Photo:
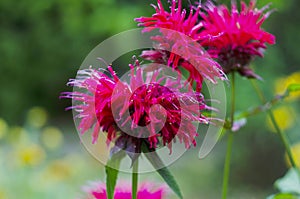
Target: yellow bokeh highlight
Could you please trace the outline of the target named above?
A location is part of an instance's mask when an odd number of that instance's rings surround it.
[[[15,145],[19,145],[21,143],[27,142],[29,139],[29,133],[22,127],[18,126],[14,126],[10,128],[7,135],[8,139],[9,142]]]
[[[74,173],[73,168],[74,164],[73,166],[72,163],[65,160],[56,160],[52,162],[51,162],[46,169],[43,176],[42,176],[44,180],[51,181],[61,181],[69,179],[73,174]]]
[[[0,190],[0,199],[7,199],[7,198],[6,194],[4,190]]]
[[[0,118],[0,139],[1,139],[6,135],[8,130],[8,126],[5,120],[4,120]]]
[[[47,128],[43,129],[41,136],[41,140],[43,144],[46,148],[51,149],[51,150],[59,148],[63,143],[63,135],[61,131],[58,128],[54,127],[45,127]]]
[[[48,116],[46,110],[40,107],[34,107],[30,109],[27,114],[27,121],[29,125],[38,128],[40,128],[46,124]]]
[[[275,92],[279,94],[283,94],[287,89],[289,85],[294,84],[300,84],[300,72],[296,72],[292,74],[291,75],[284,78],[280,78],[276,80],[275,85]],[[300,91],[293,91],[295,92],[291,92],[289,96],[285,99],[289,100],[293,100],[296,99],[300,97]]]
[[[296,144],[291,147],[291,150],[293,158],[294,159],[297,166],[298,167],[300,168],[300,143]],[[286,153],[285,158],[288,166],[291,167],[291,164],[289,159],[287,155]]]
[[[275,109],[272,109],[276,122],[281,130],[286,130],[292,127],[295,123],[295,119],[294,117],[295,113],[292,109],[287,106],[281,106]],[[272,132],[276,132],[276,130],[270,118],[271,117],[267,117],[267,125],[268,127]]]
[[[20,147],[17,150],[17,154],[18,160],[22,167],[23,166],[35,166],[39,165],[45,160],[46,154],[44,150],[41,146],[35,144],[31,144],[31,145]]]

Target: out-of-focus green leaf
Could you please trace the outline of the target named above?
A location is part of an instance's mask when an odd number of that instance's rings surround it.
[[[293,194],[287,193],[281,193],[267,197],[267,199],[300,199],[300,196],[297,196]]]
[[[275,187],[282,193],[295,193],[300,195],[300,180],[298,171],[295,169],[293,168],[289,170],[285,176],[279,179],[275,182]]]
[[[287,89],[289,92],[293,92],[300,91],[300,84],[290,84]]]

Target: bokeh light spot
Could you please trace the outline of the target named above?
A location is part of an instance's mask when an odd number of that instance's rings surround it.
[[[41,138],[42,142],[46,148],[53,150],[59,148],[63,143],[63,135],[62,133],[58,128],[54,127],[47,127],[42,131]]]

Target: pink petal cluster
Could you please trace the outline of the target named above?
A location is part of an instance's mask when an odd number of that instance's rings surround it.
[[[153,30],[156,28],[161,28],[174,30],[184,34],[188,36],[197,41],[201,38],[199,31],[202,25],[198,23],[198,14],[200,10],[200,6],[194,13],[192,6],[188,15],[185,9],[182,9],[182,0],[175,1],[177,0],[172,0],[170,12],[166,11],[163,6],[161,0],[157,0],[157,6],[152,4],[156,11],[157,12],[151,16],[153,17],[142,17],[135,19],[138,22],[140,22],[139,26],[144,26],[144,32],[148,32]]]
[[[188,15],[186,10],[182,8],[182,4],[181,0],[176,3],[176,0],[172,0],[170,12],[165,10],[160,0],[158,0],[157,6],[152,5],[157,12],[150,17],[141,17],[136,19],[140,26],[144,26],[143,32],[148,32],[158,28],[161,34],[152,38],[159,44],[155,46],[156,50],[148,50],[143,52],[141,56],[146,59],[171,66],[176,70],[180,66],[189,72],[189,76],[188,81],[191,83],[196,82],[197,87],[197,91],[201,91],[202,85],[203,77],[208,79],[214,83],[216,77],[221,78],[223,77],[219,64],[212,60],[208,54],[202,49],[200,45],[195,45],[199,40],[203,40],[200,30],[202,28],[202,24],[198,22],[200,7],[198,7],[194,13],[192,6]]]
[[[108,139],[111,140],[115,135],[117,131],[116,124],[114,120],[112,111],[110,107],[111,105],[111,98],[113,90],[116,84],[109,76],[100,71],[93,69],[88,69],[86,70],[79,70],[78,72],[77,79],[72,79],[68,82],[68,86],[72,86],[79,89],[84,90],[82,91],[77,90],[72,92],[66,92],[62,93],[61,98],[68,98],[73,99],[74,106],[67,108],[67,110],[74,109],[78,113],[75,117],[80,119],[79,128],[81,134],[83,134],[92,128],[93,129],[92,138],[94,144],[98,139],[100,129],[108,133]],[[112,69],[113,68],[109,67],[110,72],[113,73]]]
[[[239,11],[235,2],[232,2],[231,11],[224,5],[217,6],[212,3],[208,3],[202,13],[200,14],[202,18],[203,28],[200,35],[203,39],[201,43],[202,46],[207,47],[208,51],[213,58],[216,58],[223,68],[225,73],[228,73],[237,70],[242,75],[256,78],[257,76],[247,67],[251,60],[256,56],[263,57],[263,51],[261,50],[266,48],[266,43],[271,44],[275,44],[275,39],[274,35],[264,31],[261,27],[266,18],[269,16],[270,12],[264,13],[268,6],[258,10],[255,6],[256,2],[255,0],[251,0],[248,7],[245,2],[241,1],[241,11]]]
[[[155,149],[158,145],[172,147],[172,141],[178,140],[184,144],[188,149],[192,144],[196,145],[195,137],[198,135],[197,130],[193,122],[208,123],[208,119],[201,115],[200,111],[208,108],[205,104],[201,94],[190,91],[183,92],[180,88],[184,87],[179,74],[177,79],[168,78],[159,74],[161,70],[155,69],[151,76],[141,68],[138,63],[135,67],[131,65],[130,82],[122,82],[110,66],[108,68],[108,72],[93,69],[81,70],[78,73],[77,79],[70,80],[69,85],[77,88],[72,92],[66,92],[62,94],[61,98],[72,98],[75,105],[70,108],[75,110],[80,121],[79,126],[80,131],[83,135],[88,129],[93,129],[92,137],[94,144],[98,139],[99,131],[107,132],[107,142],[115,141],[116,145],[129,152],[136,153],[140,153],[143,141],[150,148]],[[147,128],[139,128],[142,126],[147,126]]]
[[[155,184],[151,183],[147,182],[149,183],[142,183],[140,187],[138,189],[137,195],[137,199],[164,199],[167,192],[167,188],[164,186],[159,186]],[[87,194],[83,199],[107,199],[106,187],[105,183],[97,182],[91,183],[91,186],[83,188],[85,189],[84,190]],[[117,185],[115,190],[114,199],[130,199],[132,198],[131,187],[128,185],[131,183],[122,182]]]

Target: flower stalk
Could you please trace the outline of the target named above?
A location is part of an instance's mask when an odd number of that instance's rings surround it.
[[[132,175],[132,199],[137,199],[138,183],[138,157],[134,163],[133,162]]]
[[[287,155],[292,166],[294,168],[298,171],[297,166],[292,154],[291,149],[291,147],[287,137],[285,133],[280,129],[279,125],[278,125],[272,110],[272,108],[271,108],[267,110],[267,114],[268,114],[272,123],[284,146],[287,153]],[[263,93],[255,81],[251,81],[252,85],[254,88],[260,99],[263,103],[265,103],[267,102],[266,98]]]
[[[226,155],[224,167],[223,182],[222,195],[222,199],[226,199],[227,197],[228,188],[230,172],[231,157],[232,151],[233,139],[234,135],[232,130],[231,130],[234,124],[234,120],[235,104],[235,73],[232,73],[231,84],[231,111],[230,120],[231,124],[229,125],[231,126],[230,129],[228,136],[227,147]]]
[[[226,199],[227,197],[228,188],[230,172],[231,155],[232,151],[233,137],[233,132],[230,131],[230,133],[228,135],[227,149],[226,153],[226,157],[224,167],[223,184],[222,195],[222,199]]]

